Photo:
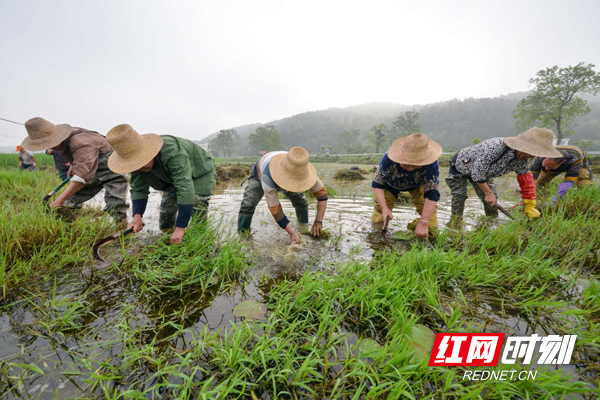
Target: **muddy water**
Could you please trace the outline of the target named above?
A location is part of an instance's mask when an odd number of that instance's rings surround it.
[[[252,224],[252,233],[242,239],[249,253],[256,261],[257,268],[248,271],[247,280],[224,291],[178,293],[176,302],[173,295],[167,294],[153,298],[146,298],[129,321],[131,328],[143,326],[165,314],[176,313],[185,308],[184,327],[190,331],[171,345],[177,348],[185,347],[186,341],[206,327],[212,330],[220,330],[236,320],[232,313],[235,305],[246,299],[265,300],[272,285],[283,279],[296,279],[309,269],[335,273],[336,265],[353,259],[370,260],[376,251],[385,247],[379,232],[373,232],[370,221],[373,203],[370,187],[370,176],[358,183],[342,183],[334,181],[332,177],[336,170],[350,166],[335,164],[315,164],[322,181],[337,190],[337,195],[330,198],[323,224],[329,235],[327,239],[315,239],[303,233],[299,245],[289,246],[289,236],[274,222],[264,199],[259,203]],[[88,396],[90,387],[75,376],[65,376],[62,372],[72,370],[76,358],[91,358],[109,361],[119,355],[122,344],[114,340],[114,329],[109,322],[121,311],[125,300],[135,301],[143,297],[132,283],[119,281],[118,276],[105,276],[100,283],[102,289],[93,292],[89,299],[93,306],[85,325],[94,334],[83,337],[69,335],[63,343],[58,344],[40,334],[42,327],[32,325],[38,316],[33,308],[23,301],[0,314],[0,360],[11,362],[23,362],[47,365],[45,376],[33,374],[26,381],[26,385],[10,397],[20,393],[22,397],[54,398],[55,390],[60,391],[62,397]],[[491,295],[472,299],[476,312],[465,317],[478,319],[484,331],[505,331],[510,334],[529,334],[540,331],[540,327],[520,314],[499,306],[499,299]],[[209,218],[228,233],[236,235],[237,217],[244,189],[238,182],[220,188],[210,201]],[[66,298],[76,296],[88,289],[87,283],[81,280],[81,266],[61,273],[57,281],[57,293]],[[144,234],[135,239],[143,242],[158,238],[158,215],[161,193],[151,192],[145,218]],[[412,205],[397,204],[394,210],[394,219],[389,225],[390,234],[406,230],[406,225],[418,216]],[[465,221],[467,229],[474,227],[483,211],[481,203],[470,189],[470,197],[466,204]],[[507,207],[518,197],[516,179],[508,177],[496,182],[504,196],[500,201]],[[438,217],[441,227],[450,219],[450,197],[446,185],[441,183],[442,198],[438,205]],[[293,208],[287,199],[282,199],[283,210],[297,226]],[[37,287],[49,297],[53,283],[46,282]],[[176,331],[167,327],[158,333],[158,338],[166,338]],[[310,205],[310,220],[314,219],[317,204],[313,201]],[[101,196],[91,205],[101,206]],[[368,170],[373,166],[358,166]],[[110,245],[104,252],[111,252]]]

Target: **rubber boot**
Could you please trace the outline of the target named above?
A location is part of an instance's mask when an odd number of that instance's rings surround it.
[[[309,222],[308,215],[308,208],[295,208],[297,217],[299,223],[303,223],[306,224]]]
[[[240,214],[238,218],[238,232],[249,232],[251,226],[252,216],[244,215]]]

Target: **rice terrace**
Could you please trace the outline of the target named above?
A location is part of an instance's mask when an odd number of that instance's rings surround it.
[[[20,0],[0,2],[0,36],[4,39],[0,104],[0,399],[425,400],[600,399],[600,47],[600,1],[516,1],[293,1],[111,0],[101,2]]]

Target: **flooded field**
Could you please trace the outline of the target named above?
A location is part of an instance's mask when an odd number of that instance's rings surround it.
[[[445,231],[436,240],[417,241],[405,226],[418,216],[410,201],[396,204],[388,235],[397,253],[391,252],[369,221],[373,207],[370,174],[357,183],[335,181],[334,172],[350,166],[337,164],[315,164],[321,180],[336,192],[329,200],[323,224],[328,238],[313,238],[303,233],[300,243],[288,247],[289,237],[274,221],[263,198],[252,221],[252,233],[237,239],[237,217],[244,189],[237,180],[220,186],[210,203],[209,218],[213,231],[192,232],[183,239],[197,244],[187,251],[164,245],[168,237],[157,231],[160,193],[152,192],[144,219],[145,230],[127,241],[105,246],[101,251],[110,261],[102,265],[89,257],[79,258],[52,273],[30,277],[26,285],[11,288],[0,305],[0,391],[6,398],[102,398],[106,397],[157,398],[194,397],[206,392],[208,397],[248,398],[249,390],[257,398],[348,398],[362,390],[364,398],[390,398],[389,383],[381,387],[381,395],[366,396],[388,381],[399,388],[411,384],[393,373],[384,379],[385,363],[407,349],[403,341],[417,325],[430,332],[462,331],[499,332],[515,335],[579,334],[580,341],[571,366],[561,366],[559,370],[572,375],[561,378],[554,374],[558,367],[546,368],[544,377],[574,397],[595,398],[599,368],[597,323],[600,307],[596,274],[599,261],[597,232],[589,232],[588,241],[577,242],[578,249],[547,249],[541,239],[525,250],[528,234],[524,225],[509,231],[496,228],[509,222],[506,216],[491,224],[482,221],[483,207],[471,188],[465,215],[467,240],[459,232]],[[500,201],[507,209],[520,197],[514,175],[495,180],[501,194]],[[235,307],[246,300],[256,300],[269,308],[255,323],[235,315]],[[450,217],[450,194],[441,176],[442,198],[438,205],[438,219],[442,229]],[[276,379],[276,370],[298,368],[314,356],[319,359],[308,376],[296,375]],[[373,340],[375,365],[364,361],[359,350],[366,340]],[[424,395],[440,390],[427,385],[437,371],[422,372],[423,388],[414,393]],[[287,199],[281,199],[285,212],[297,227],[293,208]],[[487,389],[490,398],[502,397],[513,389]],[[467,386],[454,391],[457,398],[474,389]],[[316,202],[311,201],[309,222],[315,218]],[[262,355],[252,353],[256,347],[265,346]],[[542,385],[522,390],[549,390]],[[202,272],[182,271],[187,265]],[[240,380],[232,384],[228,374]],[[294,379],[306,383],[295,387]],[[358,165],[368,171],[373,165]]]

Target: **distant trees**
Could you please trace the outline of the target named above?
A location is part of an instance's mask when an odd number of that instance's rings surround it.
[[[281,135],[274,126],[270,125],[269,126],[261,127],[257,128],[255,133],[251,133],[249,136],[249,143],[252,148],[257,151],[273,151],[282,149],[281,139]]]
[[[388,140],[387,136],[390,132],[386,124],[380,124],[372,127],[366,134],[366,138],[374,145],[375,153],[380,153],[380,148],[384,148]]]
[[[516,120],[515,127],[516,131],[523,131],[535,125],[547,128],[555,128],[557,132],[557,143],[560,143],[563,137],[568,137],[575,133],[572,129],[575,117],[586,115],[590,110],[588,102],[577,95],[582,93],[596,94],[600,92],[600,74],[595,72],[593,64],[580,63],[574,66],[563,68],[556,66],[539,71],[529,82],[533,87],[532,93],[518,103],[512,115]]]
[[[472,140],[472,144],[475,145],[481,143],[482,140],[479,138],[475,138]]]
[[[418,122],[420,116],[419,112],[415,111],[407,111],[402,115],[398,115],[393,122],[394,127],[397,129],[400,136],[404,136],[412,134],[421,132],[421,126]]]
[[[217,136],[209,142],[209,150],[213,155],[220,156],[225,156],[230,157],[237,145],[239,138],[236,129],[228,129],[224,130],[221,130]]]
[[[360,138],[361,134],[359,129],[353,129],[351,130],[345,130],[339,134],[338,139],[339,144],[340,148],[344,149],[344,153],[353,153],[358,152],[363,148],[360,142]]]

